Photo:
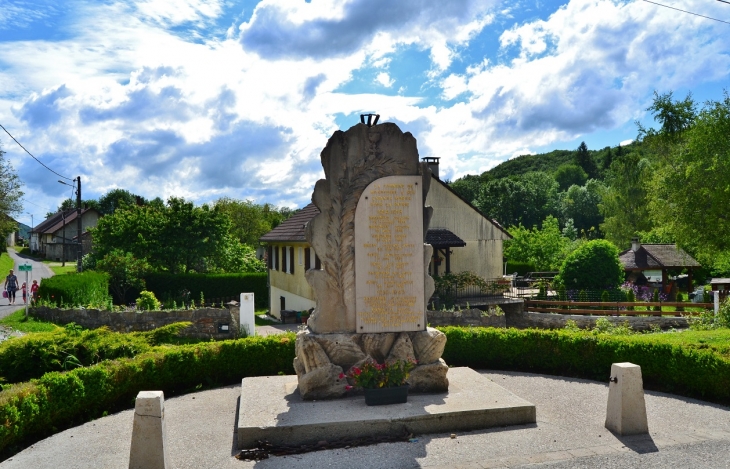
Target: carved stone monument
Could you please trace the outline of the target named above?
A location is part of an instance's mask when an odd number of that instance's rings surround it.
[[[316,307],[308,321],[309,329],[297,334],[295,366],[301,396],[305,399],[341,398],[345,393],[346,379],[339,379],[340,374],[368,360],[383,362],[416,358],[418,365],[410,374],[411,392],[444,392],[448,390],[447,367],[441,356],[446,342],[444,334],[426,326],[426,305],[434,290],[434,282],[426,270],[433,251],[424,241],[432,209],[423,205],[432,179],[427,164],[419,162],[416,139],[390,122],[371,127],[361,123],[344,132],[336,131],[320,155],[326,178],[316,183],[312,199],[321,212],[306,227],[306,238],[323,263],[321,270],[310,270],[305,274],[316,296]]]

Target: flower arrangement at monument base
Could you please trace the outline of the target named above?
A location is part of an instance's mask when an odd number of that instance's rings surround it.
[[[354,388],[362,388],[365,396],[366,405],[387,405],[407,402],[408,388],[407,377],[416,364],[416,360],[396,360],[389,363],[380,364],[369,360],[359,367],[355,366],[350,369],[347,374],[341,373],[340,379],[347,377],[355,386],[347,386],[348,391]]]

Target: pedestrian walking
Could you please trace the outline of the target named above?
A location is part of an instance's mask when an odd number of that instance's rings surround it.
[[[13,269],[10,269],[9,274],[5,279],[4,288],[7,292],[8,299],[10,304],[14,304],[16,297],[16,292],[18,288],[18,279],[15,275]]]
[[[33,280],[30,291],[31,293],[31,303],[35,304],[37,300],[38,294],[38,290],[39,286],[37,280]]]
[[[27,302],[27,287],[26,282],[23,282],[21,287],[23,303],[24,304],[28,303]]]

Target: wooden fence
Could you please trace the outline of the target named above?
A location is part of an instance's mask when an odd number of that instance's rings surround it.
[[[714,309],[714,303],[664,302],[590,302],[568,301],[534,300],[525,300],[526,312],[535,312],[584,315],[626,315],[630,316],[645,315],[659,316],[666,315],[672,315],[677,316],[698,314],[698,311],[683,311],[683,309],[689,308]],[[661,307],[673,307],[682,309],[677,311],[661,311]],[[629,308],[644,307],[653,309],[651,310],[629,310]],[[654,307],[658,307],[660,310],[654,311]]]

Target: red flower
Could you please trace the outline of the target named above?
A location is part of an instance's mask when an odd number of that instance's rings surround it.
[[[359,368],[355,367],[353,370],[353,374],[354,372],[355,376],[359,376],[361,374],[362,370]]]
[[[346,391],[349,391],[353,389],[353,386],[349,385],[346,385],[345,388]]]
[[[339,379],[341,379],[345,378],[345,374],[344,373],[340,373],[339,375]]]

